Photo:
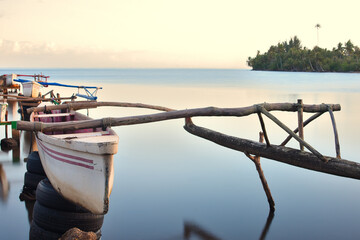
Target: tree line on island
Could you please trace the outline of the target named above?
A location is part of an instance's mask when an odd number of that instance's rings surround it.
[[[331,51],[325,48],[325,49],[316,46],[312,49],[307,49],[306,47],[302,47],[301,42],[297,36],[295,36],[288,42],[286,41],[270,47],[268,51],[261,55],[259,50],[254,58],[248,57],[247,64],[254,70],[283,71],[321,72],[360,72],[360,48],[356,46],[349,40],[343,44],[339,42],[336,48],[334,47]]]

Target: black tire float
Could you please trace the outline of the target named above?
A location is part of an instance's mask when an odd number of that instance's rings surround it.
[[[62,234],[71,228],[76,227],[83,231],[90,232],[88,231],[96,232],[101,229],[104,219],[104,215],[98,215],[87,212],[83,213],[78,213],[62,211],[48,208],[36,202],[34,206],[33,221],[40,227],[48,231]]]
[[[53,209],[62,211],[73,212],[88,212],[87,210],[63,198],[52,186],[49,180],[47,179],[43,179],[38,185],[36,191],[36,200],[43,206]]]
[[[28,189],[36,190],[38,183],[42,180],[46,178],[46,176],[45,175],[41,175],[28,172],[25,172],[24,179],[24,183],[25,187],[30,188]]]
[[[27,167],[27,171],[31,173],[42,175],[46,175],[44,170],[39,156],[38,151],[34,151],[29,154],[26,166]]]
[[[30,226],[29,239],[32,240],[57,240],[61,238],[62,234],[58,233],[51,232],[44,229],[40,227],[33,221]]]
[[[34,222],[32,222],[30,226],[29,240],[57,240],[61,238],[62,236],[62,234],[49,231],[46,230],[40,227]],[[97,239],[100,239],[101,237],[101,230],[97,230],[99,231],[95,232]]]

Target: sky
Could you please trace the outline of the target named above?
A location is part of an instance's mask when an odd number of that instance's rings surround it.
[[[317,44],[317,33],[316,24],[320,24],[319,35],[319,47],[330,49],[350,39],[356,45],[360,46],[360,38],[358,10],[360,6],[360,1],[354,0],[331,1],[327,0],[159,0],[0,0],[0,68],[172,68],[247,68],[246,60],[249,56],[254,57],[258,50],[263,53],[272,45],[285,41],[296,35],[305,47],[312,48]]]

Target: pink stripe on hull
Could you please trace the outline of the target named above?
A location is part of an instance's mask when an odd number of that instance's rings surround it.
[[[65,154],[64,154],[48,148],[40,141],[38,141],[38,142],[40,146],[44,151],[44,152],[50,156],[54,159],[59,161],[74,165],[94,170],[94,166],[92,166],[81,163],[76,162],[66,159],[60,157],[59,156],[68,157],[74,159],[82,161],[89,163],[93,163],[93,160],[90,160],[78,157]],[[55,155],[60,155],[58,156]]]

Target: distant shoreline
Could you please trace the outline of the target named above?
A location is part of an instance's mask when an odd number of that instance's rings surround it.
[[[256,56],[253,58],[248,56],[247,64],[254,70],[281,71],[296,72],[326,72],[349,73],[360,73],[360,48],[356,46],[349,40],[343,44],[340,43],[330,51],[330,50],[321,48],[316,45],[312,50],[302,46],[300,41],[296,36],[288,42],[287,41],[270,46],[269,50],[262,54],[258,51]]]

